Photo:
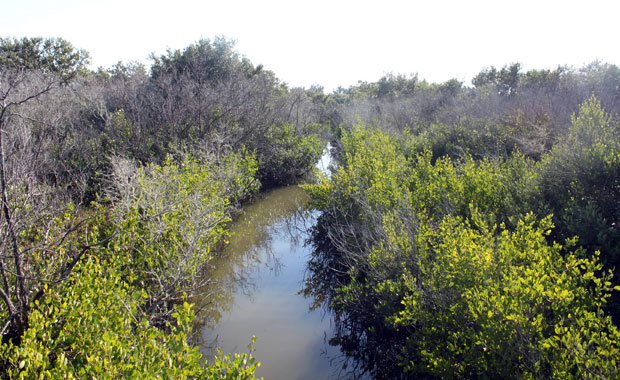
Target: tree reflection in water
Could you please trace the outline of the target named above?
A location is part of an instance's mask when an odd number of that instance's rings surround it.
[[[390,352],[388,344],[390,337],[384,334],[380,324],[373,325],[375,334],[368,334],[366,321],[359,315],[350,315],[336,309],[330,309],[337,287],[344,284],[346,266],[338,262],[338,256],[331,247],[322,227],[324,223],[324,215],[317,220],[317,214],[303,211],[309,199],[301,188],[293,186],[265,193],[255,203],[244,208],[244,213],[232,226],[233,235],[230,242],[204,273],[213,283],[195,303],[202,306],[199,319],[204,327],[200,332],[202,350],[208,357],[216,346],[222,346],[225,352],[243,351],[253,334],[258,336],[255,356],[263,363],[256,375],[272,379],[294,379],[397,378],[392,371],[383,370],[395,366],[398,354]],[[329,160],[321,165],[329,167]]]
[[[309,311],[310,301],[299,294],[303,286],[303,279],[307,260],[310,255],[310,247],[303,244],[308,238],[307,231],[314,222],[316,215],[303,211],[308,199],[303,190],[297,186],[273,190],[265,194],[253,204],[245,208],[242,216],[231,226],[234,234],[226,248],[205,274],[213,281],[202,297],[195,302],[203,308],[199,315],[202,325],[198,330],[198,343],[207,358],[212,357],[215,346],[220,346],[225,353],[244,351],[253,334],[257,336],[255,357],[263,363],[257,372],[257,376],[272,379],[323,379],[334,378],[334,371],[328,359],[334,355],[332,347],[326,346],[324,337],[331,331],[330,318],[319,310]]]
[[[300,231],[298,226],[308,218],[303,209],[308,200],[302,189],[296,186],[292,186],[273,190],[261,196],[253,203],[244,208],[243,214],[234,222],[231,229],[232,235],[219,254],[204,269],[204,276],[209,278],[209,285],[200,296],[194,300],[200,310],[197,320],[202,324],[213,328],[220,321],[223,312],[230,311],[235,299],[235,295],[240,294],[252,298],[260,285],[260,276],[264,276],[264,269],[277,276],[282,270],[282,259],[274,254],[274,239],[282,235],[274,231],[286,230],[291,245],[297,245],[300,238]]]
[[[384,321],[374,313],[376,300],[361,296],[353,302],[349,302],[346,311],[340,305],[338,288],[350,284],[350,278],[347,271],[351,264],[342,261],[342,257],[329,241],[326,228],[329,222],[329,214],[322,214],[312,228],[309,242],[313,249],[311,257],[308,262],[303,294],[312,300],[312,307],[323,309],[332,314],[333,326],[332,336],[328,340],[329,345],[338,348],[342,354],[331,359],[341,368],[338,379],[392,379],[407,378],[399,366],[399,348],[405,344],[406,334],[386,328]]]

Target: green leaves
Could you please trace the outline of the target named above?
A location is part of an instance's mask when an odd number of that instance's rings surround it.
[[[86,51],[76,49],[66,40],[59,38],[54,38],[44,39],[39,37],[33,38],[25,38],[20,39],[0,38],[0,68],[13,69],[40,70],[45,73],[49,73],[61,76],[65,81],[73,77],[88,64],[89,56]]]
[[[303,175],[311,172],[322,153],[325,144],[319,135],[324,132],[325,127],[318,124],[314,124],[304,127],[286,123],[271,125],[266,134],[263,147],[258,147],[257,152],[260,163],[259,176],[266,186],[285,185],[294,183]]]
[[[251,355],[218,357],[213,365],[205,367],[201,353],[187,343],[192,321],[194,317],[192,307],[186,302],[176,308],[174,324],[170,324],[164,329],[155,328],[149,324],[147,315],[139,311],[140,297],[134,297],[129,294],[141,294],[123,281],[118,267],[91,258],[81,263],[72,274],[70,279],[48,298],[50,302],[34,311],[30,318],[30,326],[19,345],[5,344],[1,347],[0,356],[4,362],[5,375],[17,379],[41,378],[46,379],[73,379],[82,378],[113,379],[117,378],[140,379],[164,378],[171,379],[253,379],[253,373],[258,364]]]
[[[0,346],[0,367],[9,378],[71,379],[75,378],[182,379],[214,378],[223,379],[251,379],[258,364],[250,354],[217,357],[213,365],[205,365],[202,355],[187,342],[195,315],[184,294],[201,283],[196,281],[200,268],[211,260],[213,247],[228,234],[225,227],[236,202],[257,190],[259,185],[254,176],[258,167],[253,156],[245,151],[241,154],[230,154],[217,163],[202,161],[189,157],[178,163],[169,157],[164,165],[153,165],[137,168],[122,160],[116,161],[117,179],[112,212],[96,205],[89,212],[94,214],[88,229],[81,230],[74,243],[103,241],[102,236],[110,236],[107,244],[95,245],[62,283],[46,285],[42,302],[36,301],[29,316],[28,327],[18,343],[5,343]],[[49,259],[34,256],[33,264],[53,268]],[[28,236],[35,243],[42,238],[38,230],[33,229]],[[64,246],[45,254],[63,257]],[[54,221],[62,227],[71,218],[69,214]]]
[[[0,369],[9,378],[71,379],[75,378],[182,379],[214,378],[231,379],[252,379],[257,364],[250,354],[218,357],[213,365],[205,365],[202,355],[187,343],[194,317],[192,306],[184,300],[194,286],[200,286],[199,269],[211,259],[214,246],[228,234],[225,228],[236,203],[258,189],[259,184],[255,179],[257,164],[254,156],[244,150],[241,154],[229,154],[216,163],[188,157],[177,163],[171,156],[163,165],[148,165],[139,169],[123,159],[116,161],[116,185],[112,211],[95,204],[85,213],[92,214],[87,228],[76,228],[76,233],[62,237],[63,245],[48,247],[40,253],[32,248],[29,264],[50,272],[57,272],[55,260],[70,254],[72,247],[100,241],[108,243],[95,244],[62,283],[51,281],[43,287],[43,298],[33,303],[26,330],[19,342],[5,342],[0,347]],[[49,222],[46,236],[34,226],[23,236],[35,247],[43,240],[60,233],[73,219],[70,207],[67,213]]]
[[[498,234],[483,225],[470,226],[458,218],[446,217],[438,229],[422,235],[418,243],[419,255],[433,260],[421,263],[425,277],[408,291],[425,295],[426,304],[421,307],[405,302],[405,309],[399,313],[400,320],[417,321],[415,332],[409,339],[414,347],[407,352],[414,360],[417,355],[415,349],[427,352],[423,362],[431,361],[430,371],[440,376],[465,377],[478,370],[477,365],[484,365],[486,375],[516,377],[557,377],[559,373],[578,373],[576,379],[588,372],[568,354],[560,361],[556,361],[555,352],[540,352],[548,348],[553,335],[562,340],[578,324],[586,323],[590,327],[582,330],[580,339],[576,342],[567,341],[556,348],[560,351],[568,352],[585,339],[592,341],[588,352],[584,352],[591,367],[595,367],[613,377],[617,373],[597,358],[601,353],[616,350],[620,335],[610,319],[591,313],[601,309],[604,297],[610,290],[609,284],[594,280],[600,264],[563,251],[561,245],[547,245],[545,234],[549,227],[549,217],[536,224],[534,216],[530,215],[519,223],[514,233],[504,230]],[[429,370],[426,365],[417,365],[409,369],[424,372]],[[487,350],[473,349],[481,343]],[[444,341],[453,342],[446,348]],[[606,331],[604,336],[596,331]]]
[[[115,258],[133,276],[133,282],[138,286],[146,289],[149,297],[147,310],[157,319],[159,313],[167,314],[169,302],[176,303],[183,293],[199,287],[204,280],[198,278],[200,268],[208,264],[213,256],[212,251],[216,244],[229,236],[226,227],[238,202],[258,190],[259,184],[255,177],[257,166],[254,156],[244,150],[241,154],[232,153],[215,162],[200,160],[188,156],[178,163],[170,155],[162,166],[153,164],[137,169],[129,161],[121,160],[115,161],[116,192],[114,196],[115,223],[119,232],[113,246]]]
[[[579,114],[571,116],[572,123],[568,135],[556,144],[538,165],[540,196],[545,202],[536,208],[545,212],[553,212],[557,227],[553,235],[555,239],[564,239],[579,236],[579,244],[590,252],[601,251],[601,260],[609,269],[620,267],[620,230],[616,222],[620,216],[620,209],[618,201],[620,197],[620,189],[617,185],[620,180],[620,136],[617,123],[603,109],[599,101],[593,96],[579,107]],[[614,318],[618,318],[618,297],[613,297],[614,305],[607,308],[614,313]]]
[[[554,229],[551,216],[540,218],[529,211],[537,192],[541,175],[534,163],[517,154],[506,161],[474,160],[468,156],[456,162],[444,157],[434,160],[430,152],[415,153],[383,131],[357,126],[342,136],[342,161],[331,179],[323,178],[319,184],[306,187],[312,199],[312,205],[323,212],[319,228],[327,237],[318,234],[317,247],[324,249],[326,238],[332,246],[317,252],[313,263],[323,263],[338,270],[334,294],[319,294],[337,314],[346,328],[362,326],[365,330],[356,337],[355,332],[338,337],[347,347],[368,344],[373,353],[353,353],[355,357],[367,357],[382,362],[399,355],[398,377],[403,368],[408,376],[451,378],[590,378],[594,372],[601,377],[614,378],[619,375],[615,364],[619,359],[620,333],[603,310],[613,286],[610,274],[603,272],[598,253],[587,259],[582,249],[575,249],[575,240],[567,240],[564,246],[551,241]],[[590,104],[592,116],[585,119],[607,120]],[[367,368],[385,373],[392,370],[366,363]],[[379,339],[375,331],[388,338]]]

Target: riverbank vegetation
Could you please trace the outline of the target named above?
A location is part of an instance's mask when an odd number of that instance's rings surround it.
[[[597,62],[578,70],[566,67],[522,72],[518,64],[482,70],[469,87],[456,80],[432,85],[414,76],[388,75],[375,83],[364,83],[326,95],[321,88],[288,88],[275,74],[239,55],[229,39],[201,40],[184,48],[152,56],[152,66],[124,62],[98,71],[87,70],[88,54],[61,39],[0,39],[0,373],[3,378],[197,378],[252,379],[258,363],[250,354],[222,355],[208,363],[188,341],[195,310],[187,301],[213,280],[204,276],[229,237],[228,225],[245,202],[262,189],[292,184],[312,170],[330,136],[337,170],[306,188],[320,217],[312,231],[315,253],[310,260],[305,293],[335,312],[336,335],[330,340],[376,378],[612,378],[618,377],[618,292],[620,168],[620,68]]]
[[[565,81],[576,85],[562,90],[562,71],[519,74],[516,69],[514,87],[502,82],[515,66],[500,70],[485,70],[474,80],[474,89],[463,89],[454,81],[437,86],[419,85],[416,78],[391,77],[344,91],[339,113],[345,121],[351,109],[372,105],[364,118],[342,123],[335,142],[338,165],[331,177],[306,187],[321,215],[313,233],[314,255],[310,261],[305,293],[335,312],[336,335],[330,340],[357,364],[357,372],[369,372],[376,378],[617,378],[620,335],[611,317],[617,317],[618,217],[620,137],[617,117],[607,113],[596,95],[575,96],[580,105],[566,100],[566,92],[580,93],[584,82],[592,80],[593,72],[566,74]],[[528,91],[528,83],[535,74],[554,79],[558,87],[551,91],[544,86]],[[618,110],[618,89],[600,93],[612,110]],[[620,83],[616,66],[592,66],[588,69],[615,75],[611,83]],[[569,119],[553,110],[576,109]],[[453,85],[446,98],[428,96],[443,94],[447,85]],[[435,107],[425,108],[435,98]],[[481,83],[487,77],[496,79]]]
[[[227,225],[243,203],[261,188],[293,183],[312,168],[323,150],[324,127],[315,121],[312,97],[302,89],[288,89],[273,74],[239,56],[228,39],[202,40],[183,49],[154,57],[149,73],[141,64],[117,65],[109,70],[87,71],[88,54],[59,39],[1,39],[0,44],[0,181],[2,188],[0,319],[1,327],[0,372],[3,378],[200,378],[251,379],[258,364],[250,354],[220,356],[208,364],[188,340],[195,312],[186,300],[210,280],[200,276],[212,262],[218,246],[228,241]]]

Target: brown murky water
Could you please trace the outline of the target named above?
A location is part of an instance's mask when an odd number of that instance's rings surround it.
[[[325,337],[330,335],[330,317],[321,310],[309,311],[310,300],[297,293],[302,289],[306,262],[310,254],[310,247],[304,246],[308,227],[312,226],[314,215],[302,211],[308,200],[303,190],[296,186],[272,190],[244,209],[244,213],[235,223],[232,229],[234,234],[220,259],[215,263],[216,271],[208,275],[217,281],[208,297],[209,303],[200,316],[205,322],[202,328],[202,352],[210,358],[215,354],[215,347],[220,347],[224,353],[235,352],[247,352],[247,346],[253,336],[257,337],[254,355],[262,364],[256,375],[268,379],[326,379],[336,377],[337,371],[332,365],[332,360],[338,356],[338,349],[328,346]]]

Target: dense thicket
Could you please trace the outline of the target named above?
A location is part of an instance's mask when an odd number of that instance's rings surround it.
[[[311,94],[302,89],[288,89],[269,72],[240,57],[227,39],[203,40],[182,50],[155,57],[149,74],[142,66],[118,64],[110,70],[87,71],[88,55],[60,39],[25,38],[0,40],[0,184],[1,188],[0,255],[0,372],[4,378],[157,378],[253,378],[255,360],[248,356],[218,357],[212,365],[205,365],[201,356],[186,341],[194,314],[184,300],[210,280],[199,275],[213,260],[215,247],[227,237],[226,225],[242,203],[262,187],[292,183],[311,169],[322,152],[324,127],[316,123],[318,108]]]
[[[618,250],[620,239],[618,225],[618,166],[615,158],[619,149],[620,69],[616,65],[595,62],[578,69],[561,66],[554,70],[531,70],[523,73],[518,62],[499,69],[492,67],[483,70],[472,80],[474,87],[465,87],[455,79],[435,85],[410,77],[389,75],[374,83],[362,83],[346,90],[341,89],[334,95],[331,107],[333,118],[341,121],[345,131],[359,122],[375,126],[397,138],[408,156],[430,150],[433,158],[448,157],[453,160],[468,159],[508,160],[514,155],[522,155],[540,163],[537,173],[542,178],[527,190],[537,194],[538,203],[526,206],[540,216],[553,215],[554,229],[553,238],[559,240],[579,236],[581,245],[590,252],[601,250],[608,269],[619,267]],[[587,102],[588,108],[580,109]]]
[[[455,79],[436,84],[431,84],[414,76],[388,75],[373,83],[362,82],[347,89],[340,88],[333,94],[330,106],[334,126],[341,123],[348,129],[360,120],[367,124],[377,125],[383,130],[400,133],[407,131],[426,138],[436,157],[447,155],[454,157],[469,153],[475,157],[494,156],[505,156],[516,149],[528,157],[537,158],[549,149],[557,139],[566,134],[571,123],[571,114],[578,112],[578,106],[594,94],[607,112],[613,115],[620,112],[620,69],[616,65],[595,62],[579,69],[561,66],[553,70],[531,70],[524,72],[518,62],[499,69],[492,67],[482,70],[472,81],[474,86],[467,86]]]
[[[432,86],[413,78],[388,76],[377,83],[363,84],[335,95],[339,104],[331,109],[344,122],[335,142],[338,165],[331,177],[307,188],[316,209],[323,211],[313,232],[315,253],[310,261],[306,293],[336,313],[336,336],[330,341],[376,378],[616,378],[618,374],[618,331],[610,316],[617,313],[617,277],[611,278],[618,265],[618,192],[620,180],[620,130],[617,118],[605,112],[598,95],[613,112],[617,111],[620,80],[616,66],[595,64],[577,72],[560,67],[555,73],[532,71],[521,75],[518,65],[484,71],[474,79],[475,88],[465,88],[455,81]]]
[[[316,254],[311,258],[307,292],[336,312],[337,335],[331,340],[378,378],[420,377],[437,378],[617,378],[619,333],[609,316],[620,309],[617,294],[610,295],[620,276],[612,276],[619,264],[620,130],[616,114],[620,108],[620,68],[597,62],[578,70],[566,67],[522,72],[519,64],[482,70],[470,88],[455,80],[433,85],[414,77],[388,75],[375,83],[363,83],[325,95],[321,89],[287,88],[274,74],[240,56],[227,39],[205,40],[152,57],[151,68],[130,62],[94,72],[85,68],[89,55],[61,39],[0,39],[0,372],[4,378],[252,378],[256,363],[250,355],[221,356],[208,366],[186,340],[194,314],[186,297],[211,280],[200,276],[213,262],[215,247],[228,237],[226,226],[241,204],[261,188],[293,183],[310,170],[319,157],[330,123],[335,133],[334,152],[339,166],[333,177],[308,188],[315,208],[323,211],[313,232]]]

